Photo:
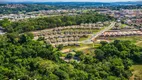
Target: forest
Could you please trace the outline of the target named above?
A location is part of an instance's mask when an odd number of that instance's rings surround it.
[[[45,29],[47,28],[51,28],[60,27],[72,25],[78,25],[82,23],[93,23],[101,21],[101,22],[106,21],[113,20],[113,18],[109,16],[105,15],[103,15],[92,12],[93,13],[87,13],[79,15],[73,16],[58,16],[50,17],[38,18],[34,18],[33,20],[33,18],[21,21],[16,22],[12,22],[7,19],[5,19],[1,21],[0,22],[0,26],[2,26],[5,30],[5,31],[10,33],[12,32],[16,32],[21,33],[30,31],[39,30]]]
[[[115,41],[111,43],[103,42],[105,41],[100,42],[101,46],[89,54],[84,53],[80,51],[73,51],[77,54],[73,55],[69,54],[66,58],[71,58],[75,57],[78,58],[78,61],[74,61],[66,62],[60,58],[62,53],[61,54],[59,47],[55,48],[48,44],[40,41],[37,41],[33,40],[33,35],[29,33],[19,35],[15,33],[8,33],[8,34],[1,36],[0,37],[0,74],[0,80],[7,80],[11,79],[15,80],[19,79],[24,80],[31,80],[35,79],[40,80],[105,80],[128,80],[131,75],[132,77],[132,72],[130,68],[133,64],[140,63],[142,62],[142,48],[139,47],[135,45],[129,41],[125,41],[115,40]]]
[[[22,4],[21,3],[22,7],[18,6],[20,7],[11,8],[7,7],[6,8],[7,4],[1,4],[0,5],[0,14],[15,14],[24,13],[36,11],[43,10],[49,10],[57,8],[54,6],[50,6],[42,4]],[[8,4],[8,5],[13,6],[16,6],[18,4]],[[4,7],[3,8],[3,6],[4,6]]]

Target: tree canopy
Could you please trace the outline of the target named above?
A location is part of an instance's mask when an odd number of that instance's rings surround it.
[[[61,27],[65,26],[74,25],[78,25],[82,23],[94,23],[100,21],[107,21],[113,19],[109,16],[98,14],[97,14],[93,12],[94,13],[87,13],[79,15],[73,16],[59,16],[49,17],[30,19],[25,20],[16,22],[11,22],[6,19],[2,20],[0,23],[1,23],[0,26],[3,26],[1,27],[5,28],[6,31],[11,33],[12,32],[16,32],[21,33],[31,31],[44,29],[49,28]]]
[[[69,54],[67,58],[75,57],[79,58],[79,62],[74,61],[68,62],[68,63],[61,59],[60,59],[62,52],[58,51],[59,49],[52,47],[52,46],[41,41],[35,41],[31,39],[33,38],[31,34],[26,34],[18,35],[15,33],[10,33],[3,36],[0,36],[0,72],[0,78],[1,80],[10,79],[14,79],[29,80],[33,79],[42,80],[89,80],[95,80],[106,79],[111,80],[115,79],[122,80],[128,80],[128,79],[132,74],[130,68],[133,63],[138,63],[142,62],[141,57],[142,59],[142,48],[136,46],[130,42],[128,41],[121,41],[117,40],[111,43],[107,43],[101,42],[104,44],[95,50],[93,54],[86,54],[82,52],[78,51],[75,51],[76,54],[74,55]]]

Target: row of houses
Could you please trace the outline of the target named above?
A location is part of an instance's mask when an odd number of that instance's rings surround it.
[[[80,38],[84,37],[88,37],[89,34],[75,34],[73,35],[59,35],[49,36],[45,36],[45,41],[48,43],[53,44],[51,45],[55,46],[59,45],[59,43],[63,45],[64,46],[65,46],[69,45],[66,43],[72,44],[70,43],[77,44]],[[66,45],[64,45],[64,44],[65,44]]]
[[[67,46],[79,46],[80,42],[74,41],[70,42],[65,42],[56,43],[54,44],[55,43],[51,44],[56,47],[60,45]]]
[[[30,15],[26,14],[0,14],[0,20],[2,20],[6,18],[12,21],[16,21],[30,18],[35,18],[39,15],[33,15],[35,14]]]
[[[50,43],[55,43],[64,42],[62,43],[67,42],[78,41],[80,37],[78,36],[73,36],[75,37],[71,36],[73,37],[69,37],[59,38],[54,38],[48,39],[50,38],[47,39],[46,37],[45,41],[48,41]]]
[[[117,30],[130,29],[135,29],[135,27],[133,26],[129,26],[125,24],[123,24],[119,22],[114,25],[116,26],[111,29],[113,30]]]
[[[58,35],[60,34],[54,35],[49,35],[41,36],[46,38],[48,39],[57,38],[59,38],[72,37],[77,37],[75,36],[81,37],[85,37],[90,34],[92,33],[88,33],[86,34],[66,34]]]
[[[108,31],[103,33],[100,37],[112,37],[125,36],[129,36],[138,35],[142,35],[142,31],[136,30],[131,30],[129,31]]]
[[[74,30],[68,31],[70,30],[66,31],[57,31],[47,32],[35,33],[34,36],[37,37],[42,37],[47,36],[51,37],[49,36],[55,37],[60,35],[61,36],[66,36],[75,35],[80,34],[78,35],[85,34],[91,34],[93,32],[90,30],[79,30],[81,31]]]
[[[90,33],[89,31],[96,29],[94,30],[99,29],[101,29],[104,25],[104,24],[100,22],[100,23],[95,24],[93,23],[84,24],[78,25],[69,26],[59,27],[54,28],[50,29],[40,30],[42,31],[37,31],[31,32],[35,35],[33,36],[38,36],[51,35],[62,34],[63,30],[68,30],[63,32],[65,33],[63,34],[71,33],[78,34],[76,33],[81,33],[82,31],[82,34],[85,34],[85,32]],[[80,29],[77,31],[73,31],[70,29]],[[110,22],[106,22],[108,26],[109,23]],[[101,24],[103,25],[100,25]]]
[[[72,42],[76,43],[80,40],[79,39],[84,37],[84,38],[89,36],[89,34],[76,34],[72,35],[68,34],[69,35],[59,35],[47,36],[43,36],[45,37],[45,41],[53,45],[53,44],[56,44],[58,45],[60,43],[64,44],[68,43],[72,43]],[[54,45],[55,46],[57,45]]]

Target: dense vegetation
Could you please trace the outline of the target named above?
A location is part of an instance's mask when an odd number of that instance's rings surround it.
[[[121,41],[117,40],[112,43],[102,42],[101,43],[102,45],[92,53],[88,54],[86,54],[82,52],[75,51],[76,55],[73,55],[69,53],[66,58],[71,58],[76,57],[80,61],[74,61],[68,62],[68,63],[61,59],[60,60],[61,52],[59,52],[58,48],[54,48],[51,46],[42,42],[34,41],[32,40],[33,36],[33,35],[29,34],[17,35],[13,33],[12,34],[8,34],[4,36],[0,36],[0,74],[0,80],[14,79],[29,80],[37,79],[38,80],[96,80],[100,79],[115,80],[128,80],[128,79],[132,74],[130,70],[130,68],[133,63],[137,63],[142,62],[142,48],[136,46],[130,42],[128,41]]]
[[[103,21],[113,20],[112,19],[112,18],[108,16],[99,14],[89,13],[88,14],[84,14],[75,16],[62,16],[48,17],[42,18],[30,19],[22,21],[15,22],[11,22],[6,19],[2,21],[0,21],[0,26],[4,27],[7,32],[21,32],[19,33],[23,32],[37,30],[39,30],[47,28],[52,28],[62,26],[74,25],[78,25],[82,23],[92,23],[100,21],[104,22]]]
[[[56,8],[53,6],[46,5],[40,4],[21,4],[17,6],[19,7],[11,8],[7,7],[7,4],[0,4],[0,14],[12,14],[25,13],[34,11],[45,10],[50,10]],[[8,4],[11,6],[15,6],[18,4]],[[3,6],[5,7],[2,7]]]

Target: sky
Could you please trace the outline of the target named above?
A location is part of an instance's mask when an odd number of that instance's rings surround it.
[[[132,1],[137,1],[135,0],[0,0],[0,2],[119,2]]]

